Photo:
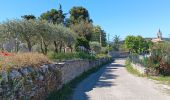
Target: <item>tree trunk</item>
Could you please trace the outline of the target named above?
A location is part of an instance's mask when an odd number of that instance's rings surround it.
[[[45,44],[45,41],[44,44],[44,55],[47,55],[48,49],[48,45]]]
[[[41,49],[43,54],[46,55],[47,55],[48,50],[48,46],[45,42],[42,36],[41,38]],[[44,45],[44,49],[43,47]]]
[[[32,46],[30,42],[31,41],[27,41],[28,49],[30,53],[32,50]]]
[[[40,46],[41,48],[41,52],[44,54],[43,44],[41,40]]]
[[[62,40],[60,43],[60,47],[59,48],[61,54],[62,51]]]
[[[56,41],[54,41],[55,51],[57,54],[58,52],[58,46]]]

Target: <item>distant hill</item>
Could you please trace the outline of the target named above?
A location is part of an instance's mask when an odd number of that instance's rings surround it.
[[[166,41],[170,41],[170,38],[163,38],[162,40]],[[154,38],[144,38],[147,40],[152,40]]]

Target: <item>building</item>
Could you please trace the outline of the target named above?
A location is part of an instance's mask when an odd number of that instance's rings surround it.
[[[157,38],[152,39],[151,41],[154,42],[154,43],[163,41],[162,38],[162,32],[160,30],[160,28],[157,34]]]

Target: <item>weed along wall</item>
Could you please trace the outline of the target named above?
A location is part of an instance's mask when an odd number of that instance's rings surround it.
[[[8,70],[1,70],[0,73],[0,100],[26,100],[41,100],[45,98],[49,93],[57,89],[60,89],[63,85],[64,84],[70,81],[85,71],[86,71],[92,68],[103,64],[109,61],[111,59],[107,58],[102,58],[93,61],[85,60],[78,60],[68,61],[60,63],[44,65],[39,67],[26,67],[15,69],[17,68],[12,68]]]

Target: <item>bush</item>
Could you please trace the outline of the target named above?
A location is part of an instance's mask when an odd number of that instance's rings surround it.
[[[81,37],[78,37],[75,45],[76,51],[78,47],[78,46],[82,46],[86,48],[86,49],[90,49],[89,40],[88,42],[85,38]]]
[[[108,48],[107,47],[102,47],[101,50],[101,52],[99,53],[106,54],[108,53]]]
[[[43,54],[35,53],[18,53],[20,54],[15,54],[11,56],[6,57],[2,57],[1,55],[1,59],[0,64],[1,69],[12,68],[29,67],[27,66],[38,67],[44,64],[48,64],[51,63],[49,59],[45,56]]]
[[[151,55],[148,61],[148,67],[151,68],[155,69],[158,74],[166,75],[170,75],[170,43],[165,42],[161,42],[163,43],[159,43],[154,45],[153,46],[151,50]]]
[[[90,42],[90,49],[94,51],[96,52],[94,53],[98,53],[101,52],[101,48],[102,48],[99,42]]]
[[[49,54],[48,52],[48,57],[52,60],[67,60],[80,59],[95,59],[95,57],[90,55],[90,54],[85,53],[81,52],[67,53],[60,53],[50,52]]]

